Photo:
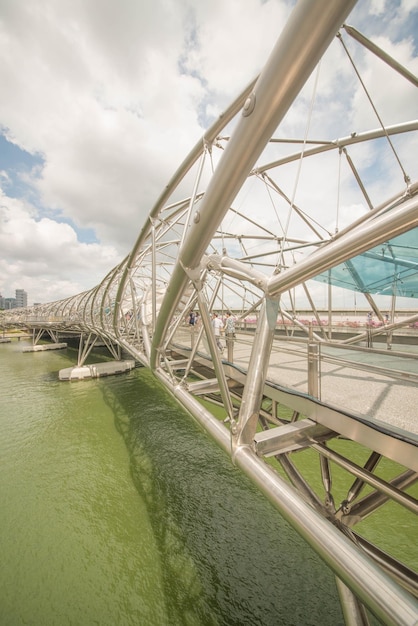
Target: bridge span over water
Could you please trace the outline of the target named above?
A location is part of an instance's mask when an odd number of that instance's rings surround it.
[[[412,340],[418,332],[418,311],[401,316],[397,308],[398,298],[418,296],[418,178],[416,153],[418,121],[409,119],[407,103],[417,105],[417,77],[367,36],[348,23],[355,1],[303,0],[297,4],[262,72],[212,125],[181,164],[151,210],[129,255],[91,290],[57,302],[0,313],[0,326],[32,329],[36,341],[46,330],[55,341],[70,334],[80,336],[79,367],[97,341],[105,342],[116,361],[127,355],[150,369],[257,486],[334,571],[346,624],[368,624],[368,610],[384,624],[416,624],[418,620],[418,578],[414,568],[370,541],[360,532],[362,520],[377,516],[389,500],[405,510],[415,524],[418,507],[415,488],[418,475],[418,356]],[[338,333],[331,317],[341,290],[364,297],[370,318]],[[399,106],[394,123],[379,99],[375,100],[370,72],[388,71],[388,83],[399,91]],[[360,128],[344,115],[352,98],[363,98],[365,115],[355,123],[374,120],[374,126]],[[213,313],[225,322],[230,309],[236,322],[232,332],[214,336]],[[341,106],[324,112],[323,91],[338,90]],[[293,108],[306,109],[306,126],[291,133]],[[341,134],[317,136],[317,118],[329,116],[329,132]],[[316,474],[306,473],[305,456],[317,458]],[[390,478],[378,470],[387,459],[395,469]],[[401,527],[389,529],[403,542]],[[398,344],[399,335],[410,339]],[[191,312],[198,314],[190,325]]]

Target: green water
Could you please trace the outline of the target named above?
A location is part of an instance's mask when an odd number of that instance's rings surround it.
[[[57,371],[74,363],[75,354],[72,350],[22,354],[23,341],[0,345],[0,530],[0,622],[2,626],[99,625],[205,625],[268,626],[343,625],[333,575],[214,443],[184,413],[146,369],[139,369],[118,377],[71,383],[57,381]]]

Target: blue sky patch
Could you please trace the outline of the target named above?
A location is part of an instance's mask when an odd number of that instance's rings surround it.
[[[18,147],[18,146],[7,140],[3,133],[0,133],[0,171],[4,171],[7,175],[7,179],[3,179],[3,183],[4,189],[9,197],[17,198],[28,197],[30,194],[27,181],[24,178],[37,168],[43,167],[44,159],[38,154],[34,155]]]
[[[59,223],[65,223],[71,226],[76,233],[79,241],[83,243],[99,243],[93,228],[80,228],[69,218],[61,216],[60,211],[51,211],[42,206],[38,195],[35,189],[29,184],[29,175],[32,179],[36,174],[36,170],[41,171],[45,162],[40,154],[32,154],[20,148],[15,144],[7,140],[4,134],[0,132],[0,171],[4,171],[8,177],[1,177],[2,185],[5,192],[10,198],[20,199],[24,198],[33,204],[39,212],[38,220],[44,217],[52,219]]]

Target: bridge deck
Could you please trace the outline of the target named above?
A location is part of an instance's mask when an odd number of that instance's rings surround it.
[[[281,389],[266,391],[272,398],[350,439],[377,450],[403,465],[418,472],[418,423],[416,410],[418,398],[418,355],[416,346],[403,347],[398,351],[394,345],[391,350],[380,349],[372,350],[358,346],[335,346],[328,344],[315,344],[318,351],[318,359],[312,375],[307,341],[287,340],[275,337],[267,369],[267,380]],[[243,383],[247,375],[254,337],[254,333],[238,332],[232,350],[226,346],[222,356],[227,377]],[[176,336],[176,345],[183,344],[189,351],[197,336],[194,329],[184,328]],[[210,361],[209,352],[204,340],[199,345],[198,351],[202,356],[206,353]]]
[[[367,418],[372,418],[395,428],[418,435],[418,418],[417,414],[418,398],[418,354],[412,351],[409,357],[390,351],[360,351],[327,345],[321,348],[322,357],[319,374],[319,399],[328,404],[338,407],[343,407],[348,411]],[[270,381],[308,394],[307,344],[276,340],[274,343],[267,374]],[[234,363],[245,369],[248,364],[252,342],[249,334],[234,343]]]

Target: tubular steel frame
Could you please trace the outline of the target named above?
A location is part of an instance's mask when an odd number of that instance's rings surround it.
[[[393,318],[386,326],[362,329],[338,341],[330,329],[298,319],[295,290],[300,289],[311,305],[313,320],[320,322],[316,292],[309,279],[418,226],[418,183],[410,180],[401,166],[400,191],[375,207],[351,148],[409,136],[418,130],[417,119],[335,140],[298,141],[303,147],[288,155],[283,148],[294,143],[272,137],[331,43],[344,35],[340,28],[356,1],[301,0],[294,10],[260,76],[252,82],[205,134],[181,165],[150,212],[131,253],[92,290],[54,303],[2,313],[0,326],[18,325],[54,333],[77,333],[92,345],[99,336],[117,358],[122,349],[151,370],[270,500],[335,573],[346,624],[368,624],[365,607],[386,624],[417,624],[418,575],[353,530],[354,525],[376,511],[390,499],[416,516],[418,503],[408,490],[418,478],[418,431],[398,429],[381,415],[361,415],[344,402],[337,404],[327,397],[323,384],[323,371],[328,363],[347,366],[346,351],[361,352],[363,359],[380,353],[369,346],[374,336],[384,333],[390,348],[393,331],[416,321],[416,315],[397,323]],[[345,158],[365,207],[362,217],[349,217],[333,234],[313,218],[312,204],[324,201],[312,187],[311,210],[297,206],[283,183],[293,165],[326,156]],[[236,336],[226,340],[227,359],[220,353],[212,331],[211,311],[236,313]],[[395,373],[381,363],[363,366],[379,383],[389,385],[398,378],[413,389],[417,376],[407,368]],[[416,77],[350,26],[343,29],[416,87]],[[318,455],[322,492],[312,485],[294,459],[308,449]],[[331,445],[340,438],[368,448],[367,458],[360,464]],[[286,355],[305,360],[304,382],[295,384],[286,380]],[[381,458],[388,458],[403,466],[391,480],[381,479],[375,470]],[[335,496],[333,467],[342,468],[350,484],[342,499]],[[200,322],[191,329],[185,322],[191,309],[200,313]],[[364,294],[381,323],[384,316],[370,294]],[[281,320],[287,334],[278,341],[277,322]],[[221,420],[207,407],[209,402],[223,411]],[[87,344],[79,354],[79,365],[89,350]],[[291,231],[291,221],[297,220],[302,229]],[[396,354],[400,358],[414,360],[414,354]],[[254,314],[258,320],[255,329],[248,321]],[[368,347],[353,345],[368,339]],[[357,360],[350,370],[363,367]],[[336,345],[343,353],[333,354]],[[361,276],[356,277],[361,292]],[[328,304],[331,316],[331,290]],[[274,366],[280,374],[272,376]]]

